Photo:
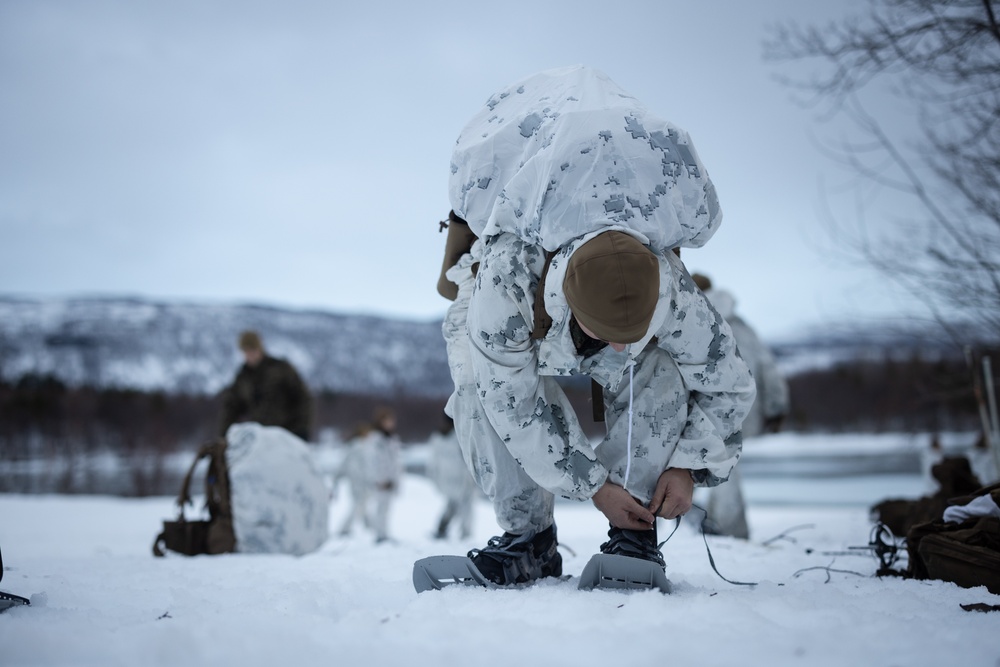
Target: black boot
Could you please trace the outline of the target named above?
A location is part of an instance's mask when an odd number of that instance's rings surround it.
[[[467,554],[479,570],[487,579],[502,586],[526,583],[548,576],[558,577],[562,575],[562,559],[557,549],[556,529],[554,525],[528,539],[506,532],[501,536],[491,538],[485,548],[472,550]]]
[[[657,563],[665,571],[665,562],[658,546],[655,522],[651,530],[637,530],[623,529],[612,526],[608,533],[610,539],[599,547],[603,554],[619,555],[642,559]]]

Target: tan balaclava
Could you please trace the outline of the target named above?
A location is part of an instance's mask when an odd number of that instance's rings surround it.
[[[624,344],[636,343],[646,335],[659,297],[659,263],[653,252],[634,237],[619,231],[609,231],[596,236],[578,248],[570,258],[563,284],[566,299],[577,321],[606,342]]]

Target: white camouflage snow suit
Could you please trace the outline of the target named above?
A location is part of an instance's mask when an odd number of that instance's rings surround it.
[[[763,434],[765,425],[769,419],[787,415],[790,408],[789,390],[787,381],[781,373],[771,352],[751,326],[735,312],[736,300],[727,290],[711,289],[706,292],[707,298],[730,325],[742,356],[753,374],[757,388],[756,400],[744,421],[742,429],[744,442]],[[746,504],[742,490],[742,473],[735,467],[728,481],[706,491],[707,499],[706,509],[708,522],[707,528],[716,533],[745,539],[749,539],[749,527],[746,515]]]
[[[431,456],[428,468],[428,475],[447,502],[439,524],[437,536],[443,539],[447,534],[448,526],[453,518],[458,518],[459,534],[464,539],[471,535],[472,530],[476,485],[464,461],[464,457],[455,432],[453,430],[448,433],[433,433],[429,439]]]
[[[446,275],[460,289],[443,325],[455,390],[445,411],[453,417],[466,462],[480,487],[493,502],[500,527],[516,535],[541,531],[553,523],[553,496],[587,500],[608,480],[626,488],[641,502],[648,505],[660,474],[669,467],[690,469],[698,484],[712,486],[726,479],[741,454],[740,425],[754,399],[754,384],[727,325],[696,287],[672,248],[700,246],[711,237],[722,218],[714,189],[685,132],[654,117],[601,73],[581,66],[543,72],[497,93],[463,130],[453,155],[449,199],[456,214],[467,221],[479,240]],[[630,233],[657,254],[660,266],[660,298],[646,336],[620,353],[606,347],[587,358],[578,353],[570,330],[571,313],[561,287],[569,259],[582,243],[610,229]],[[595,449],[554,376],[588,374],[604,387],[607,435]],[[554,251],[545,281],[544,306],[553,323],[542,340],[532,340],[534,300],[547,251]]]

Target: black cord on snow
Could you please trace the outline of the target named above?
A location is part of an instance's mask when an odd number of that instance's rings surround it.
[[[722,575],[717,568],[713,557],[708,545],[706,533],[705,533],[703,528],[701,532],[703,538],[711,567],[719,577],[728,583],[735,585],[748,586],[754,586],[758,585],[757,582],[740,582],[731,580]]]
[[[703,519],[700,525],[700,530],[706,549],[710,565],[717,576],[728,583],[733,585],[748,586],[754,586],[759,585],[755,582],[746,582],[734,581],[727,578],[720,573],[716,565],[708,543]],[[681,522],[681,516],[675,518],[675,524],[674,528],[671,532],[657,547],[659,550],[675,534],[679,527]],[[706,519],[708,515],[707,510],[695,504],[691,504],[693,509],[697,509],[704,513]]]
[[[892,569],[892,565],[898,560],[901,551],[905,553],[905,541],[900,541],[885,524],[878,522],[873,528],[868,546],[847,547],[853,551],[844,553],[824,552],[825,555],[861,555],[858,551],[866,551],[882,564],[875,576],[896,575],[902,574]],[[709,562],[713,570],[721,579],[733,585],[756,586],[757,582],[746,582],[732,581],[721,574],[717,568],[707,540],[705,529],[705,521],[708,515],[707,510],[693,503],[692,508],[699,510],[705,515],[700,525],[700,531],[705,544]],[[834,569],[833,562],[828,566],[816,566],[801,569],[792,574],[797,579],[802,573],[815,570],[824,570],[827,575],[826,584],[831,581],[831,573],[850,574],[864,577],[864,574],[850,570]],[[815,527],[815,524],[803,524],[792,527],[761,543],[765,547],[781,538],[795,543],[795,539],[787,537],[792,531]],[[679,528],[681,520],[679,515],[672,531],[657,547],[661,549],[673,536]]]

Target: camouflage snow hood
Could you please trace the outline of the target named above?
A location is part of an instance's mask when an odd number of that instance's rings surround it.
[[[551,251],[580,236],[615,224],[632,231],[653,248],[661,252],[676,247],[700,247],[710,239],[722,220],[715,189],[685,132],[651,114],[636,100],[599,71],[579,66],[541,72],[494,94],[462,131],[452,157],[449,193],[452,207],[481,239],[506,231]]]

